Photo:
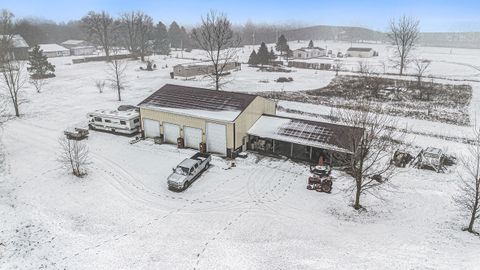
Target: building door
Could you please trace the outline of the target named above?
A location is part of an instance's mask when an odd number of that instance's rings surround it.
[[[178,137],[180,137],[180,129],[179,125],[178,125],[167,123],[164,122],[163,125],[164,137],[164,141],[167,143],[171,143],[176,144],[177,142]]]
[[[143,123],[144,133],[145,137],[150,138],[160,136],[160,123],[157,121],[149,119],[143,119]]]
[[[195,128],[189,127],[184,127],[184,139],[185,147],[189,148],[198,149],[199,149],[199,145],[202,141],[202,129]]]
[[[221,124],[211,123],[207,123],[206,128],[206,135],[207,139],[206,140],[207,151],[209,152],[221,154],[222,156],[226,156],[226,141],[227,139],[226,126]]]

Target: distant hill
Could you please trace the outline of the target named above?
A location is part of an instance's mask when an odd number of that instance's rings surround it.
[[[361,27],[335,26],[320,25],[291,30],[282,32],[288,40],[334,40],[354,42],[367,41],[385,41],[385,35],[384,33]]]
[[[293,30],[282,31],[288,40],[334,40],[352,42],[387,42],[387,38],[385,33],[361,27],[337,26],[320,25],[316,26],[306,27]],[[435,33],[427,32],[420,34],[420,44],[424,46],[447,47],[472,48],[480,48],[480,32],[461,32],[457,33],[453,32],[441,32]]]

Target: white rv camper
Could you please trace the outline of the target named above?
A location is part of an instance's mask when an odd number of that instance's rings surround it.
[[[93,130],[100,130],[107,131],[115,133],[126,134],[130,135],[139,132],[140,128],[140,115],[137,109],[130,109],[128,110],[97,110],[87,115],[89,119],[89,128]]]

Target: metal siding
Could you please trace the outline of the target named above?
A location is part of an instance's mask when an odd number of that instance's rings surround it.
[[[218,123],[226,125],[227,129],[227,148],[233,149],[233,123],[224,122],[218,121],[212,121],[200,118],[193,117],[175,114],[167,112],[158,111],[153,109],[146,108],[140,107],[140,114],[142,119],[141,123],[143,124],[143,119],[152,119],[161,122],[166,122],[179,125],[182,127],[188,126],[189,127],[202,129],[202,142],[206,142],[206,122]],[[162,134],[163,132],[163,126],[162,128]],[[142,130],[144,128],[142,125]],[[183,134],[180,135],[183,137]]]
[[[265,114],[276,115],[276,104],[274,101],[261,97],[257,97],[240,115],[235,121],[235,147],[237,148],[241,146],[244,138],[247,134],[248,131],[253,125],[260,117],[261,115]],[[233,140],[233,134],[232,136],[232,142]],[[232,129],[233,131],[233,124]]]

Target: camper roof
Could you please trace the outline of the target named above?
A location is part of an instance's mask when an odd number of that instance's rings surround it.
[[[139,116],[139,112],[135,110],[122,111],[114,110],[97,110],[88,114],[91,116],[106,117],[110,118],[119,119],[121,119],[129,120],[140,117]]]

